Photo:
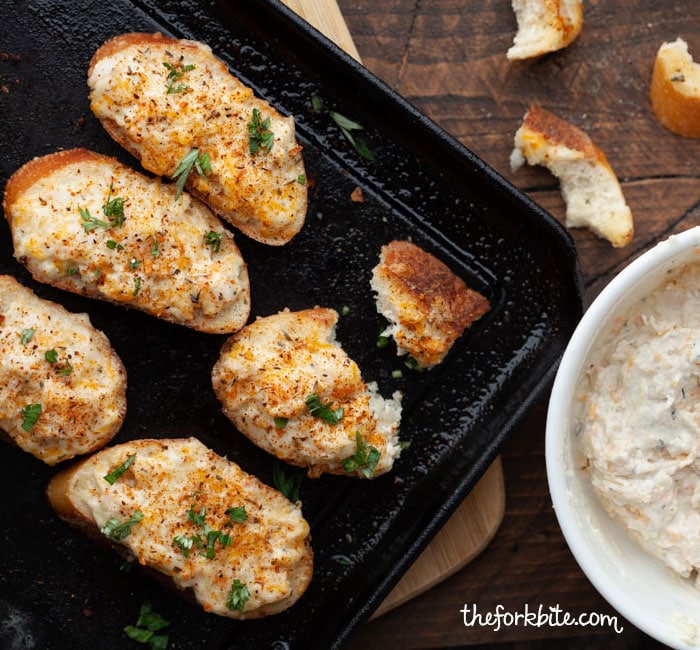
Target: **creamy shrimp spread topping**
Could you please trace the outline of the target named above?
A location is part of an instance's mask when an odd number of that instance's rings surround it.
[[[700,263],[688,265],[664,278],[661,284],[615,319],[596,345],[579,387],[579,405],[576,425],[588,475],[606,511],[622,523],[643,548],[686,578],[697,573],[700,561]]]

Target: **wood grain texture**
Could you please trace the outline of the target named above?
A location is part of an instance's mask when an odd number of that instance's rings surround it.
[[[578,252],[589,299],[594,298],[610,279],[633,259],[669,234],[700,224],[700,141],[675,136],[657,123],[647,96],[655,54],[661,43],[683,36],[696,60],[700,60],[700,3],[649,0],[585,1],[581,36],[566,49],[535,60],[508,62],[505,55],[517,28],[509,0],[382,0],[338,0],[365,66],[563,222],[564,206],[556,179],[542,168],[524,168],[513,174],[508,165],[514,134],[530,104],[537,103],[584,129],[602,150],[617,173],[635,221],[635,237],[630,245],[619,250],[585,230],[571,231]],[[367,650],[391,648],[447,648],[489,643],[518,644],[504,647],[604,647],[627,648],[658,646],[623,620],[624,632],[618,636],[608,626],[600,629],[550,626],[504,628],[497,632],[487,627],[464,626],[460,610],[464,604],[476,604],[481,612],[492,611],[499,605],[512,612],[554,604],[571,613],[613,612],[579,569],[564,540],[553,513],[545,476],[544,441],[546,403],[544,399],[515,433],[502,454],[507,493],[506,512],[502,526],[487,549],[468,566],[428,592],[358,629],[347,647]],[[551,645],[534,644],[550,638]]]

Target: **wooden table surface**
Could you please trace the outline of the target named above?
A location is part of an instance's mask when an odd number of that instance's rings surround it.
[[[536,60],[508,62],[505,56],[517,26],[508,0],[338,0],[362,60],[367,67],[560,220],[565,209],[556,179],[541,168],[524,168],[514,174],[508,169],[513,135],[529,105],[536,102],[584,129],[605,153],[618,175],[635,220],[635,236],[631,245],[618,250],[584,230],[572,231],[590,300],[631,260],[668,235],[700,224],[700,142],[671,135],[656,122],[649,105],[648,90],[654,57],[661,43],[682,36],[700,61],[700,2],[673,0],[585,1],[584,28],[577,41],[564,50]],[[553,513],[545,476],[544,436],[547,399],[542,400],[515,433],[502,452],[507,497],[505,519],[495,539],[475,561],[432,590],[357,629],[347,646],[352,649],[445,648],[491,644],[520,648],[537,647],[657,647],[623,619],[624,632],[618,636],[610,627],[584,629],[562,626],[491,628],[464,625],[461,610],[465,604],[482,612],[495,611],[499,605],[510,612],[554,606],[571,613],[614,613],[585,577],[568,550]]]

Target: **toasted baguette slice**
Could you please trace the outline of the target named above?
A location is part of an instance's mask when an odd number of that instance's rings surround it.
[[[584,132],[570,123],[539,107],[534,106],[528,111],[514,137],[515,147],[511,157],[511,167],[514,172],[526,161],[531,165],[543,165],[559,179],[562,194],[566,203],[566,213],[565,226],[570,227],[587,227],[597,235],[610,241],[614,247],[623,247],[632,241],[634,229],[631,211],[625,201],[618,179],[603,153]]]
[[[512,60],[536,57],[546,53],[559,50],[570,44],[579,34],[582,28],[583,20],[582,0],[512,0],[512,6],[515,12],[518,28],[512,47],[507,51],[507,58]]]
[[[239,329],[247,320],[250,307],[249,281],[246,266],[231,234],[205,205],[185,193],[174,203],[175,188],[135,172],[114,159],[83,149],[73,149],[29,161],[11,177],[6,187],[3,206],[12,231],[15,257],[26,266],[37,280],[67,290],[142,310],[160,318],[205,332],[230,333]],[[123,217],[105,214],[105,205],[118,205],[121,200]]]
[[[47,489],[49,501],[60,517],[91,537],[112,545],[115,550],[165,578],[166,583],[193,598],[205,611],[236,619],[257,618],[289,608],[303,594],[311,579],[313,564],[309,528],[301,513],[301,507],[247,473],[234,463],[210,450],[195,438],[158,440],[142,439],[108,448],[62,471],[53,478]],[[111,485],[104,477],[125,470]],[[110,534],[109,528],[132,521]],[[206,531],[216,531],[230,538],[212,535]]]
[[[62,306],[40,298],[9,276],[0,276],[0,425],[7,440],[50,465],[96,450],[105,445],[120,429],[126,412],[126,373],[121,361],[111,346],[106,336],[92,326],[87,315],[68,312]]]
[[[307,193],[301,148],[296,141],[294,119],[281,115],[265,101],[254,97],[253,91],[230,74],[225,64],[214,56],[209,46],[193,41],[172,39],[161,34],[130,33],[111,39],[96,51],[89,66],[88,79],[92,110],[112,137],[138,158],[147,170],[166,177],[174,177],[181,161],[195,149],[208,157],[211,169],[192,170],[187,181],[188,188],[223,218],[252,238],[267,244],[278,245],[287,243],[302,227],[306,215]],[[257,153],[251,153],[251,128],[259,147]],[[271,149],[267,150],[264,135],[272,133]],[[259,111],[259,121],[254,121],[253,110]]]
[[[308,468],[308,475],[315,478],[323,472],[369,478],[389,471],[400,452],[398,429],[401,413],[400,392],[387,401],[379,395],[375,384],[365,384],[356,363],[348,357],[335,338],[335,326],[339,315],[334,310],[317,307],[296,312],[284,311],[255,321],[230,338],[224,345],[212,374],[213,387],[225,413],[242,433],[264,450],[289,463]],[[317,395],[315,402],[338,414],[337,421],[330,421],[314,411],[309,401],[311,395]],[[362,462],[363,453],[367,462]]]
[[[442,262],[413,243],[406,241],[393,241],[381,248],[380,261],[372,270],[371,286],[377,295],[376,309],[392,324],[383,332],[383,336],[392,336],[396,342],[399,355],[409,354],[421,368],[431,368],[442,361],[455,342],[472,322],[484,315],[490,308],[488,300],[477,292],[472,290]]]
[[[650,97],[653,110],[660,123],[672,132],[686,137],[700,138],[700,64],[694,62],[689,52],[687,43],[679,38],[671,43],[663,43],[657,52],[651,82]]]

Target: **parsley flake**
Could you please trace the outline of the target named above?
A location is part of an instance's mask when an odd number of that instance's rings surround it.
[[[374,162],[376,158],[363,139],[353,136],[352,132],[365,129],[362,125],[334,111],[329,112],[331,117],[340,129],[344,136],[353,147],[358,154],[370,162]]]
[[[118,243],[114,240],[109,239],[111,240],[107,240],[106,245],[110,250],[120,250],[118,251],[124,250],[124,246],[122,244]]]
[[[50,349],[45,352],[44,356],[46,361],[47,361],[52,364],[53,364],[57,363],[58,359],[58,355],[55,349]]]
[[[203,526],[205,524],[206,514],[206,507],[202,507],[199,513],[194,510],[194,506],[191,506],[187,514],[187,520],[194,523],[199,526]]]
[[[166,635],[155,634],[171,624],[157,613],[152,611],[150,603],[146,602],[141,606],[139,617],[135,626],[130,625],[123,628],[124,633],[132,640],[145,644],[150,644],[152,650],[166,650],[170,638]]]
[[[223,237],[223,233],[212,231],[208,231],[204,236],[204,240],[207,245],[211,247],[212,251],[215,253],[219,252],[221,244]]]
[[[38,420],[42,412],[42,406],[38,403],[33,403],[27,405],[22,408],[20,413],[22,418],[22,429],[29,432]]]
[[[367,446],[367,444],[362,438],[359,432],[355,431],[356,445],[356,451],[354,455],[343,459],[343,466],[346,471],[350,473],[354,473],[359,471],[367,478],[373,478],[375,469],[380,457],[380,452],[373,446]]]
[[[129,468],[134,462],[137,454],[130,454],[124,462],[112,470],[106,475],[103,478],[111,485],[113,485]]]
[[[86,233],[98,228],[108,229],[112,227],[110,223],[91,216],[88,208],[82,208],[78,208],[80,214],[83,228]]]
[[[235,578],[226,603],[227,609],[234,610],[243,611],[246,603],[250,597],[250,593],[246,585],[239,580]]]
[[[337,425],[343,417],[344,413],[344,409],[340,407],[336,409],[332,409],[332,403],[323,404],[320,399],[317,393],[311,393],[305,400],[306,405],[312,415],[321,419],[331,425]]]
[[[102,207],[104,215],[108,218],[110,226],[108,227],[121,227],[125,221],[124,208],[125,199],[120,197],[112,198],[113,186],[111,182],[110,185],[107,200]]]
[[[176,186],[177,190],[175,200],[178,200],[184,189],[188,177],[194,167],[198,174],[203,177],[207,177],[212,170],[209,155],[206,153],[200,153],[198,148],[192,148],[181,160],[171,178],[176,181]]]
[[[302,468],[294,468],[286,466],[276,460],[273,466],[272,475],[273,482],[275,486],[287,499],[293,503],[297,503],[300,498],[300,489],[305,473]]]
[[[251,155],[256,155],[262,148],[268,154],[274,145],[274,134],[270,130],[271,121],[269,117],[263,120],[259,109],[253,107],[251,120],[248,124],[249,144],[249,148]]]
[[[225,512],[234,523],[242,523],[246,521],[248,517],[245,507],[240,506],[238,507],[233,507],[226,510]]]
[[[122,522],[115,518],[110,518],[100,530],[108,539],[114,542],[118,542],[124,539],[130,535],[132,531],[132,526],[138,523],[142,520],[144,515],[141,511],[137,510],[130,518]]]
[[[21,330],[20,336],[20,340],[22,345],[26,345],[31,341],[34,336],[35,332],[35,328],[28,328]]]
[[[152,236],[153,242],[153,244],[150,251],[153,258],[155,258],[159,257],[161,252],[160,249],[160,245],[158,239],[154,236]]]
[[[178,94],[190,89],[190,86],[183,84],[174,85],[184,76],[185,73],[194,69],[196,65],[192,64],[184,65],[180,62],[172,64],[163,60],[163,64],[169,71],[167,78],[167,90],[166,94]]]
[[[141,287],[141,283],[142,281],[140,277],[136,276],[134,280],[134,289],[132,293],[134,297],[138,295],[140,291]]]
[[[283,429],[287,424],[288,422],[288,418],[282,417],[274,417],[273,419],[275,428],[279,429]]]

